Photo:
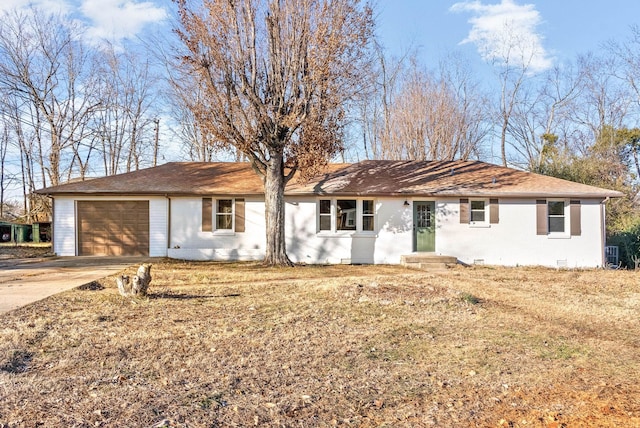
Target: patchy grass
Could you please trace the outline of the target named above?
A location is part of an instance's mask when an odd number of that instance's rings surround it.
[[[640,426],[640,334],[640,288],[636,273],[624,271],[583,271],[524,268],[510,269],[484,267],[460,268],[434,273],[384,266],[311,266],[286,269],[266,268],[254,263],[188,263],[168,261],[154,265],[149,298],[133,299],[119,297],[112,277],[93,286],[68,292],[0,316],[0,426],[178,426],[183,427],[248,426],[316,427],[335,426],[476,426],[485,427]]]
[[[0,243],[0,260],[6,259],[29,258],[52,257],[53,255],[51,247],[51,243],[22,243],[17,245],[13,243]]]

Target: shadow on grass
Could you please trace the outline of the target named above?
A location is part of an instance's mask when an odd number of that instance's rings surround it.
[[[97,291],[105,289],[105,287],[97,281],[95,281],[82,285],[76,288],[79,290],[88,291]]]
[[[182,293],[151,293],[146,296],[150,299],[172,299],[179,300],[202,299],[214,299],[235,297],[239,297],[242,295],[239,293],[234,293],[219,295],[198,295]]]
[[[23,373],[27,371],[29,365],[34,355],[32,352],[21,350],[16,350],[8,361],[0,366],[0,371],[15,374]]]

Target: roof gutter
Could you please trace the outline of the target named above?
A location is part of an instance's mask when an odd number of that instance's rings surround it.
[[[521,198],[528,199],[551,198],[574,198],[597,199],[605,199],[624,197],[619,192],[605,193],[549,193],[517,192],[488,192],[484,193],[472,192],[440,193],[436,192],[413,192],[409,193],[397,192],[285,192],[285,196],[334,196],[345,197],[349,196],[364,197],[387,197],[440,198],[474,197],[483,198]]]

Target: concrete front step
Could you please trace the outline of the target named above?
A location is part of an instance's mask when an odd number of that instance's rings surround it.
[[[440,255],[429,253],[417,254],[405,255],[401,256],[401,263],[444,263],[457,264],[457,258],[452,256]]]
[[[444,269],[455,266],[457,263],[457,258],[450,256],[431,254],[433,253],[425,253],[423,254],[414,254],[401,256],[401,265],[412,268],[419,269]]]

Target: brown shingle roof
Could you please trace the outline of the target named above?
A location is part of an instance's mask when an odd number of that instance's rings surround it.
[[[286,194],[332,195],[473,196],[530,197],[583,197],[594,198],[619,197],[623,195],[618,192],[475,161],[363,161],[355,164],[332,164],[327,167],[328,172],[306,183],[295,179],[288,185]],[[248,163],[226,163],[178,162],[118,175],[71,183],[39,190],[38,193],[52,195],[75,194],[111,195],[260,195],[264,193],[262,181]]]
[[[79,194],[104,195],[260,195],[264,194],[262,179],[254,171],[248,162],[173,162],[159,166],[121,174],[82,181],[72,182],[39,190],[36,193],[54,195]],[[349,164],[331,164],[327,166],[327,171],[333,171],[343,168]]]
[[[159,166],[126,173],[78,182],[68,183],[40,190],[37,192],[51,195],[62,194],[125,194],[129,195],[186,194],[263,194],[263,187],[260,179],[251,168],[248,163],[216,163],[194,162],[173,162]]]
[[[526,172],[477,161],[362,161],[331,174],[326,174],[309,184],[294,184],[288,188],[288,193],[304,193],[342,195],[369,195],[474,196],[529,197],[622,197],[622,193],[547,176]]]

